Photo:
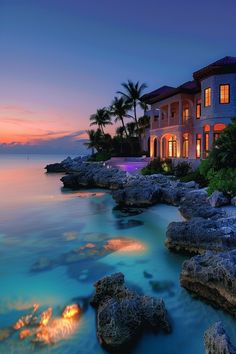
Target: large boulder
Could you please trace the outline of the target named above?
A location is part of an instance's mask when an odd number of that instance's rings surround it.
[[[142,185],[138,184],[139,183],[134,183],[134,184],[126,186],[123,188],[113,192],[112,195],[117,204],[121,206],[127,206],[144,207],[152,205],[160,201],[160,194],[161,190],[159,185],[152,185],[149,183],[142,183]]]
[[[87,160],[87,156],[80,156],[73,159],[70,157],[68,157],[59,163],[55,163],[47,165],[45,168],[46,169],[48,173],[53,173],[64,172],[77,171],[81,166],[83,162]]]
[[[125,182],[126,184],[127,177],[126,172],[119,170],[115,168],[109,168],[102,163],[90,162],[85,162],[80,165],[80,167],[76,173],[72,173],[66,176],[62,177],[61,181],[64,183],[64,187],[76,189],[83,188],[94,188],[98,187],[101,188],[116,189],[122,187]]]
[[[212,207],[219,207],[230,204],[230,198],[226,197],[223,193],[218,191],[214,191],[208,199],[209,202]]]
[[[226,333],[221,322],[218,322],[213,325],[205,332],[204,337],[205,350],[205,354],[236,354],[236,347],[234,347],[231,343],[230,339]]]
[[[236,206],[236,196],[231,199],[231,204],[232,206]]]
[[[157,174],[158,175],[142,176],[136,176],[132,178],[120,189],[112,193],[113,197],[117,204],[125,206],[133,206],[140,207],[149,206],[158,203],[164,203],[174,205],[179,205],[181,200],[189,190],[189,187],[184,183],[178,181],[174,181],[168,176],[161,175]]]
[[[202,255],[195,256],[183,263],[180,279],[181,285],[182,286],[213,305],[213,306],[218,307],[227,311],[235,317],[236,317],[236,250],[231,250],[233,251],[217,254],[211,251],[207,251]]]
[[[227,251],[236,248],[236,217],[229,217],[227,218],[223,218],[216,220],[208,220],[201,218],[193,218],[192,220],[183,222],[173,222],[168,225],[166,236],[166,245],[170,250],[182,253],[193,254],[198,254],[208,250],[219,252]]]
[[[144,328],[153,329],[153,330],[162,329],[167,332],[170,332],[170,327],[167,317],[165,306],[163,301],[152,297],[140,295],[126,287],[124,283],[124,275],[121,273],[117,273],[103,278],[97,282],[95,284],[96,291],[90,303],[97,309],[97,335],[100,343],[110,351],[119,352],[133,345]]]
[[[219,218],[219,216],[223,215],[222,211],[212,207],[209,202],[208,199],[208,195],[206,190],[204,189],[198,189],[200,190],[195,190],[187,191],[181,201],[179,210],[182,216],[186,219],[190,219],[194,217],[201,217],[206,219],[213,218]]]

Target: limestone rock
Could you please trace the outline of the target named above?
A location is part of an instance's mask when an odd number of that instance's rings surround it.
[[[217,220],[208,220],[201,218],[193,218],[192,220],[183,222],[173,222],[169,224],[166,235],[167,236],[166,243],[167,248],[174,251],[182,253],[193,254],[201,253],[207,250],[211,250],[217,252],[227,251],[236,248],[236,217],[230,217],[226,218],[222,218]]]
[[[236,196],[232,198],[231,201],[231,205],[236,206]]]
[[[180,205],[180,209],[179,207],[180,212],[185,219],[190,219],[194,217],[201,217],[206,219],[213,218],[218,218],[221,216],[223,216],[223,212],[215,208],[214,208],[209,204],[208,197],[207,193],[205,189],[201,190],[196,190],[188,191],[182,199]]]
[[[212,207],[218,207],[222,206],[227,205],[230,203],[230,199],[223,194],[223,193],[218,191],[214,191],[208,199],[209,202]]]
[[[100,343],[108,349],[108,350],[118,352],[128,347],[134,343],[143,329],[148,328],[155,330],[162,329],[168,332],[170,331],[170,326],[167,317],[165,306],[163,300],[156,299],[148,296],[142,296],[133,291],[129,290],[124,283],[124,275],[121,273],[117,273],[110,276],[104,277],[95,284],[96,291],[90,303],[97,309],[97,333]]]
[[[236,250],[231,250],[233,251],[216,254],[211,251],[207,251],[202,255],[195,256],[183,263],[180,279],[181,285],[188,290],[194,293],[198,296],[204,299],[209,303],[216,307],[218,307],[227,311],[235,317],[236,317]]]
[[[236,354],[236,349],[231,343],[230,339],[226,333],[221,322],[218,322],[213,325],[205,332],[204,337],[205,350],[205,354]]]

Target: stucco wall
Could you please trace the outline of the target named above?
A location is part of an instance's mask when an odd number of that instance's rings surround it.
[[[202,115],[201,119],[216,118],[231,118],[236,116],[236,74],[226,74],[222,75],[215,75],[202,80],[201,87]],[[222,84],[230,84],[230,104],[220,104],[219,97],[219,86]],[[209,87],[211,87],[211,107],[204,107],[204,90]]]

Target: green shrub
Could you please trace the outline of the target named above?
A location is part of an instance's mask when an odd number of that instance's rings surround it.
[[[208,185],[208,181],[200,172],[198,168],[197,170],[193,171],[182,177],[180,179],[181,182],[187,182],[194,181],[199,184],[200,187],[206,187]]]
[[[109,153],[105,152],[98,152],[94,154],[89,157],[88,161],[96,162],[105,161],[109,160],[111,157]]]
[[[145,167],[141,170],[141,173],[144,175],[148,175],[160,173],[167,174],[171,174],[173,171],[172,164],[172,160],[170,159],[161,160],[160,157],[158,157],[153,160]]]
[[[224,168],[218,171],[215,171],[212,169],[209,170],[207,175],[209,180],[208,193],[211,194],[216,190],[218,190],[222,192],[227,195],[233,196],[236,195],[236,169],[234,168]]]
[[[183,162],[179,162],[174,168],[174,173],[176,177],[183,177],[187,175],[191,172],[192,172],[192,168],[190,164],[186,161],[181,161]]]

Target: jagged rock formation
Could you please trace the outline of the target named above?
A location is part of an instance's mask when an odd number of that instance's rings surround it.
[[[214,207],[218,207],[230,204],[230,198],[229,198],[223,194],[224,193],[218,191],[214,191],[208,199],[211,206]]]
[[[194,217],[199,217],[207,219],[212,218],[218,218],[222,215],[222,211],[218,209],[212,207],[209,202],[208,197],[207,191],[205,189],[202,189],[198,190],[192,190],[185,194],[184,198],[182,198],[179,209],[181,214],[184,218],[188,220]]]
[[[87,159],[87,157],[86,156],[80,157],[80,156],[73,159],[69,157],[68,157],[59,163],[55,163],[47,165],[45,168],[46,169],[48,173],[56,173],[63,172],[76,171],[81,167],[82,163],[86,161]]]
[[[205,332],[204,337],[205,350],[205,354],[236,354],[236,349],[231,343],[230,339],[226,333],[221,322],[218,322],[213,325]]]
[[[163,300],[156,299],[152,297],[139,295],[135,292],[128,289],[124,283],[124,275],[121,273],[117,273],[110,276],[105,277],[95,283],[96,291],[90,303],[97,309],[97,333],[100,343],[110,351],[120,352],[133,344],[137,339],[143,329],[148,328],[155,330],[162,329],[168,333],[170,330],[170,325],[168,321],[165,306]]]
[[[216,254],[211,251],[207,251],[202,255],[195,256],[183,263],[180,279],[181,285],[188,290],[194,293],[208,302],[231,313],[236,318],[236,249],[229,252]]]
[[[227,251],[236,248],[236,217],[230,217],[228,218],[223,218],[216,220],[208,220],[201,218],[193,218],[192,220],[183,222],[173,222],[169,224],[166,235],[166,246],[171,250],[182,253],[193,254],[198,254],[208,250],[219,252]]]
[[[139,175],[131,179],[119,189],[115,191],[113,191],[112,195],[117,204],[121,206],[137,206],[135,207],[149,206],[158,203],[164,203],[174,205],[176,206],[180,204],[181,198],[183,198],[187,192],[193,188],[193,184],[183,183],[178,181],[174,181],[171,177],[158,174],[157,175],[143,176]]]
[[[95,188],[97,187],[102,188],[115,189],[119,188],[123,186],[123,184],[127,182],[127,176],[126,172],[119,170],[115,168],[109,168],[101,163],[87,162],[83,162],[77,172],[64,176],[61,180],[65,187],[74,189],[87,188]]]

